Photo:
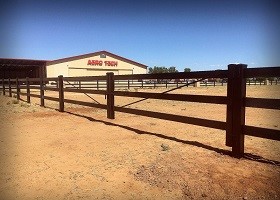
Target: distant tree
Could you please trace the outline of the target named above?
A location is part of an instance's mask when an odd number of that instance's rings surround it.
[[[191,69],[190,68],[186,68],[185,67],[184,72],[191,72]]]
[[[149,68],[149,72],[150,74],[157,73],[163,73],[168,70],[164,67],[162,67],[154,66],[153,68],[151,67]]]
[[[171,66],[173,67],[169,67],[168,72],[171,73],[177,73],[179,71],[175,68],[177,67]]]
[[[151,67],[148,68],[148,73],[151,74],[153,73],[153,68]]]
[[[173,66],[168,68],[163,66],[161,67],[155,66],[152,68],[151,66],[148,70],[149,75],[150,74],[161,73],[175,73],[179,71],[176,68],[176,67]],[[170,80],[162,79],[157,79],[158,84],[159,83],[168,81]]]
[[[157,73],[171,73],[178,72],[178,71],[175,66],[174,68],[173,66],[168,68],[163,66],[161,67],[155,66],[152,68],[151,66],[148,70],[149,75],[150,74]]]

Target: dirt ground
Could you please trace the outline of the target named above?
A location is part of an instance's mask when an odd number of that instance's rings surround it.
[[[245,141],[245,157],[241,159],[232,158],[228,155],[231,149],[225,146],[225,131],[116,112],[116,119],[110,120],[106,118],[106,110],[66,104],[64,114],[55,110],[58,106],[57,102],[46,101],[46,108],[38,106],[39,99],[31,98],[32,104],[28,104],[22,101],[17,102],[14,98],[0,95],[1,124],[0,129],[0,200],[21,199],[146,199],[274,199],[280,199],[280,142],[246,136]],[[225,121],[226,106],[200,103],[180,102],[149,99],[128,107],[216,120]],[[265,109],[246,108],[246,124],[275,129],[280,129],[280,111]],[[251,97],[280,98],[280,86],[247,86],[247,96]],[[191,87],[175,91],[175,93],[191,94],[226,95],[226,87],[208,87],[195,88]],[[91,102],[94,101],[83,94],[70,94],[65,94],[65,98],[81,100]],[[116,105],[122,106],[140,99],[132,98],[116,97]],[[90,95],[104,105],[106,101],[102,95]],[[166,89],[144,90],[154,92],[162,92]],[[56,92],[45,92],[49,96],[57,96]]]

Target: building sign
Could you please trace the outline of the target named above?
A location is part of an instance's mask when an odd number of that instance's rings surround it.
[[[118,64],[118,62],[116,61],[109,61],[95,60],[88,60],[88,61],[87,65],[98,66],[103,66],[104,63],[104,66],[117,66]]]

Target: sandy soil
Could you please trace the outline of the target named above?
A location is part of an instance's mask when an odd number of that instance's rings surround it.
[[[246,136],[245,145],[246,157],[241,159],[236,159],[229,156],[230,148],[225,146],[225,131],[121,113],[116,112],[116,120],[110,120],[106,118],[106,111],[98,109],[66,104],[64,114],[55,110],[58,106],[56,102],[46,101],[47,108],[43,108],[37,105],[38,99],[32,98],[32,104],[17,101],[13,98],[0,96],[1,123],[0,128],[0,158],[1,162],[0,177],[0,198],[5,200],[14,199],[280,199],[280,142]],[[187,102],[149,100],[129,106],[136,108],[225,121],[225,106],[221,105],[203,104]],[[276,129],[280,129],[280,111],[260,109],[247,108],[246,113],[246,124]],[[280,86],[249,86],[247,92],[247,96],[255,97],[280,98]],[[226,87],[206,88],[187,88],[176,91],[176,93],[226,95]],[[135,98],[116,97],[116,105],[123,105],[139,100]],[[70,94],[65,94],[66,98],[76,99],[93,102],[83,94]],[[103,95],[90,95],[101,103],[106,103]],[[53,92],[46,92],[50,96],[58,96]],[[160,92],[166,89],[146,90]]]

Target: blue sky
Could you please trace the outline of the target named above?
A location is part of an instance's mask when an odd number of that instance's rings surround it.
[[[116,1],[105,0],[91,1],[61,1],[57,0],[41,1],[4,1],[0,1],[0,58],[22,58],[50,60],[105,50],[150,66],[176,66],[180,72],[187,66],[193,71],[206,70],[225,69],[229,63],[246,63],[249,67],[270,66],[280,66],[280,13],[279,15],[280,5],[277,1],[262,0],[224,1],[218,0],[174,1],[149,1],[145,0],[139,1],[128,0]]]

